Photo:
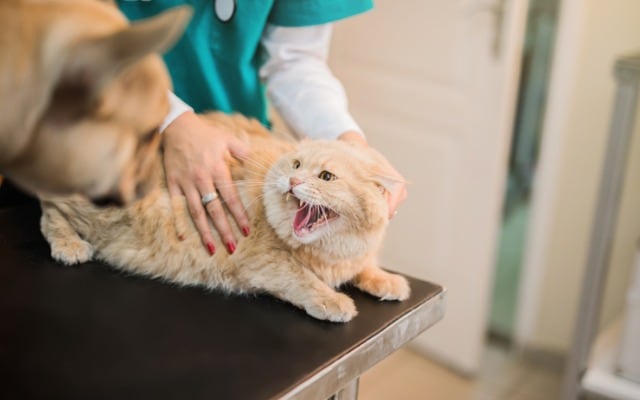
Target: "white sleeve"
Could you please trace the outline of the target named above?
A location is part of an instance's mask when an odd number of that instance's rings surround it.
[[[189,111],[193,111],[193,108],[188,105],[179,98],[173,92],[169,91],[169,101],[170,109],[169,113],[165,118],[159,129],[161,133],[179,116],[185,112]]]
[[[271,102],[295,133],[315,139],[334,139],[346,131],[355,131],[362,134],[362,130],[349,113],[347,99],[343,86],[332,73],[327,64],[327,60],[332,28],[332,24],[304,27],[281,27],[267,24],[261,43],[267,54],[267,60],[260,70],[260,76],[266,85],[267,96]]]

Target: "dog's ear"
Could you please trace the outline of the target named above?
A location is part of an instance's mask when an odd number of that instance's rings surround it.
[[[77,78],[90,80],[92,84],[105,83],[117,76],[126,68],[147,55],[154,52],[161,53],[167,50],[182,34],[192,14],[191,8],[186,6],[180,6],[164,12],[154,17],[134,23],[126,28],[104,37],[87,39],[78,43],[68,56],[68,61],[63,72],[63,79],[72,79]]]
[[[84,111],[81,107],[86,107],[102,92],[103,88],[130,66],[151,53],[162,53],[175,43],[182,34],[192,14],[191,8],[187,6],[180,6],[164,12],[154,17],[137,22],[121,30],[106,36],[82,40],[70,49],[54,88],[50,106],[58,109],[54,111],[57,119],[80,114]]]

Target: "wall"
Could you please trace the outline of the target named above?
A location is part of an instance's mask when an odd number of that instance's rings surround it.
[[[640,2],[636,0],[587,1],[565,0],[561,6],[561,15],[538,173],[535,186],[528,245],[525,255],[525,274],[522,284],[516,337],[521,344],[556,352],[566,352],[570,343],[585,261],[604,150],[615,89],[615,84],[612,73],[614,60],[620,56],[640,50]],[[621,243],[615,249],[612,259],[618,264],[609,285],[605,319],[609,319],[621,306],[620,294],[625,290],[628,272],[629,246]],[[632,225],[621,227],[624,237],[637,237],[640,232],[640,220],[636,218]],[[623,209],[622,219],[631,222],[637,213],[627,205]],[[624,196],[634,198],[638,195],[630,192]]]
[[[479,2],[430,0],[407,0],[402,2],[380,1],[372,12],[336,23],[330,57],[332,69],[344,85],[349,96],[351,111],[364,130],[371,144],[382,151],[410,182],[409,196],[390,225],[381,259],[383,266],[444,285],[448,291],[445,318],[413,343],[416,348],[466,373],[474,373],[479,366],[483,350],[494,261],[513,117],[526,10],[526,0],[508,1],[502,20]]]
[[[612,244],[610,262],[601,313],[601,326],[605,326],[618,316],[626,301],[626,290],[631,277],[631,272],[640,238],[640,179],[640,122],[640,104],[636,112],[636,121],[631,144],[628,153],[627,168],[620,201],[620,207],[617,227]]]

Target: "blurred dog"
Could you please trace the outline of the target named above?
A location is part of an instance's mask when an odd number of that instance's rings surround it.
[[[115,6],[98,1],[78,0],[0,0],[0,128],[0,172],[24,189],[36,194],[61,194],[80,193],[97,202],[104,201],[126,204],[144,195],[151,180],[153,159],[158,156],[159,137],[157,129],[168,112],[169,75],[157,52],[164,51],[173,44],[182,33],[191,15],[190,8],[179,7],[147,20],[130,25]]]

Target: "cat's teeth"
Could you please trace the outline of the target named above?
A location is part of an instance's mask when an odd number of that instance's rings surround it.
[[[291,196],[290,192],[289,194],[288,192],[285,197],[285,200],[288,202],[290,200]]]

